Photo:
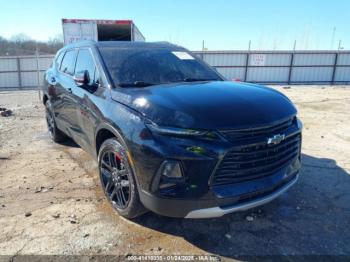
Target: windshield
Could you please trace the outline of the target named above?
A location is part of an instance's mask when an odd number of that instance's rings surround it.
[[[177,82],[208,81],[221,81],[222,79],[216,72],[200,60],[194,57],[185,51],[173,51],[168,49],[156,48],[152,49],[146,48],[139,48],[133,49],[105,47],[101,49],[101,53],[114,83],[122,87],[133,86],[141,87],[151,85]]]

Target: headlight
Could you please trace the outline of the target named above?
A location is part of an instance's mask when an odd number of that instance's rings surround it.
[[[161,127],[152,123],[146,123],[146,125],[152,132],[164,135],[186,136],[193,136],[195,137],[204,136],[210,132],[207,131],[203,131],[190,129],[186,129],[173,127]]]
[[[298,128],[303,129],[303,125],[300,119],[298,117],[297,120],[297,124]]]

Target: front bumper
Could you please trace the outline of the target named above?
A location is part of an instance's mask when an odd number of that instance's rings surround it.
[[[298,172],[301,166],[301,127],[296,125],[285,132],[285,145],[288,155],[291,147],[293,152],[298,149],[289,145],[289,138],[297,140],[299,151],[285,161],[277,160],[269,163],[272,171],[267,175],[261,175],[240,181],[231,181],[227,183],[213,183],[212,179],[218,167],[228,152],[233,148],[238,149],[253,145],[259,153],[261,144],[267,144],[259,138],[250,140],[243,143],[224,140],[218,140],[214,142],[160,136],[144,141],[142,149],[137,148],[133,152],[140,154],[136,158],[136,173],[138,178],[140,199],[146,208],[161,215],[173,217],[200,218],[218,217],[229,213],[248,209],[271,201],[290,188],[298,180]],[[160,187],[159,179],[160,169],[165,160],[173,160],[181,162],[184,173],[184,180],[173,187]],[[245,162],[252,162],[248,158]],[[147,161],[144,160],[147,154]],[[279,147],[283,143],[276,145]]]
[[[229,213],[246,210],[270,202],[285,192],[298,181],[298,171],[286,177],[282,171],[275,174],[274,176],[255,181],[254,182],[255,184],[250,185],[250,192],[239,196],[229,197],[226,198],[213,196],[207,199],[181,199],[163,198],[142,190],[140,193],[140,198],[144,206],[148,209],[158,214],[171,217],[200,218],[206,218],[219,217]],[[260,190],[254,190],[259,186],[260,186]],[[262,186],[269,184],[269,187]],[[282,176],[286,178],[281,179]],[[245,187],[245,185],[240,186]]]
[[[298,174],[292,180],[277,190],[270,194],[259,198],[225,207],[216,207],[200,209],[194,210],[189,212],[184,218],[207,218],[220,217],[227,214],[239,211],[243,211],[262,205],[267,203],[273,200],[278,197],[285,192],[292,186],[296,183],[298,179]]]

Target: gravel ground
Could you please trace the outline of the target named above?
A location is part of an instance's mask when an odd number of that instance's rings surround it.
[[[289,96],[297,106],[300,117],[304,123],[303,142],[303,165],[299,181],[290,191],[271,203],[249,211],[231,214],[218,219],[194,220],[168,218],[149,213],[133,221],[124,220],[115,213],[104,198],[100,187],[95,163],[88,154],[83,151],[72,142],[61,145],[51,142],[46,129],[44,117],[44,109],[38,99],[38,93],[34,91],[22,91],[0,92],[0,106],[13,110],[14,115],[0,118],[0,255],[14,256],[26,254],[59,255],[123,255],[134,254],[165,255],[199,255],[212,254],[221,256],[225,260],[247,256],[284,255],[350,255],[350,87],[313,87],[293,86],[289,89],[276,88]]]

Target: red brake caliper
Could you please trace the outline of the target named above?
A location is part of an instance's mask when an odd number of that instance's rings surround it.
[[[117,161],[121,162],[122,160],[122,156],[117,152],[115,153],[116,159]]]

